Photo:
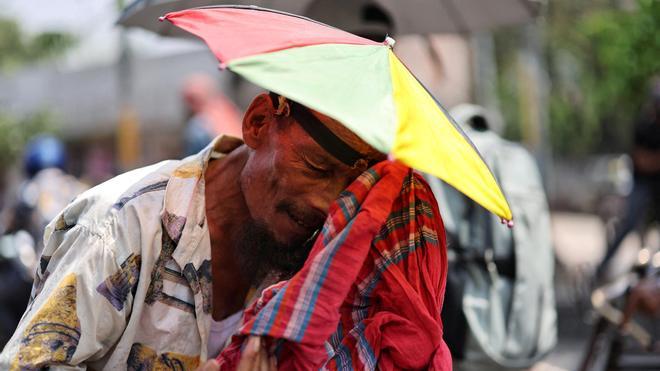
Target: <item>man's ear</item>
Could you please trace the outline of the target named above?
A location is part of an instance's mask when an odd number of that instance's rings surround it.
[[[269,94],[263,93],[254,98],[244,115],[242,126],[243,139],[246,145],[251,148],[257,148],[263,141],[266,135],[269,135],[268,130],[270,122],[271,123],[275,121],[274,110]]]

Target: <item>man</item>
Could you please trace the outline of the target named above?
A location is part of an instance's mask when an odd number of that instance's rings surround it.
[[[227,327],[222,322],[243,308],[253,289],[271,272],[289,275],[302,265],[308,251],[308,242],[325,219],[330,204],[346,186],[372,163],[385,158],[334,120],[276,95],[261,94],[254,99],[243,118],[242,129],[243,141],[229,137],[218,138],[202,152],[181,161],[167,161],[121,175],[81,195],[49,224],[30,304],[14,335],[0,356],[0,369],[36,369],[44,367],[107,369],[150,369],[154,368],[193,369],[202,361],[222,351],[223,342],[213,338],[210,329]],[[224,335],[233,331],[216,331]]]

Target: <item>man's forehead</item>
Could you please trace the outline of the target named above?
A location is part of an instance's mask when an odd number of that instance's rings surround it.
[[[302,128],[309,136],[325,150],[325,154],[329,154],[331,157],[350,167],[359,166],[360,163],[367,163],[374,159],[373,153],[379,153],[363,141],[355,134],[338,121],[326,115],[271,92],[270,95],[273,106],[278,114],[290,115]]]

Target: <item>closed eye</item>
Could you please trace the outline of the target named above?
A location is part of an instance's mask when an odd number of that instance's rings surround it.
[[[313,164],[307,161],[305,161],[306,166],[311,170],[321,174],[326,174],[330,173],[330,170],[329,170]]]
[[[311,170],[319,174],[324,175],[329,175],[331,172],[331,170],[324,167],[316,164],[311,161],[306,157],[303,154],[303,159],[306,167]]]

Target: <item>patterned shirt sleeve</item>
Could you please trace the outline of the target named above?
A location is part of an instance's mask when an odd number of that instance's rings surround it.
[[[68,369],[86,369],[86,363],[101,358],[121,336],[131,311],[132,300],[139,276],[140,256],[132,254],[119,258],[113,238],[106,233],[98,233],[80,225],[68,226],[61,217],[50,225],[46,235],[46,242],[33,286],[31,301],[13,336],[0,356],[0,369],[21,370],[62,367]]]

